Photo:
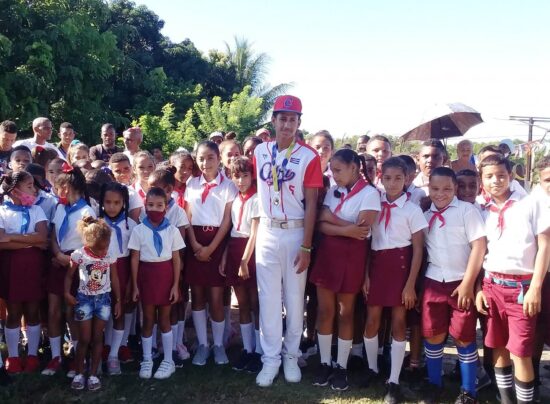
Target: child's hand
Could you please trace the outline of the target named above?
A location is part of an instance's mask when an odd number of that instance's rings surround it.
[[[472,288],[462,282],[461,282],[457,288],[452,292],[451,297],[458,295],[458,305],[459,309],[470,310],[471,305],[474,301],[474,294]]]
[[[478,312],[484,315],[488,315],[486,308],[488,308],[488,304],[486,298],[483,291],[481,290],[477,292],[475,302],[476,308]]]
[[[218,270],[220,275],[224,277],[226,277],[225,268],[226,270],[226,259],[222,259],[219,266]]]
[[[370,280],[368,275],[366,275],[362,287],[362,291],[365,298],[366,300],[368,297],[370,285]]]
[[[125,296],[123,297],[123,301],[125,304],[129,303],[133,301],[132,289],[131,287],[127,287],[125,292]]]
[[[529,290],[525,293],[523,305],[523,311],[525,316],[529,317],[533,317],[538,314],[541,310],[541,293],[540,289],[534,288],[529,288]]]
[[[354,238],[360,240],[365,240],[368,236],[370,232],[370,228],[365,226],[355,225],[356,224],[352,225],[349,225],[345,227],[347,236],[351,238]]]
[[[74,296],[69,293],[65,293],[65,300],[67,304],[68,305],[73,306],[77,304],[78,302]]]
[[[134,302],[138,302],[139,298],[139,290],[136,286],[133,290],[132,295],[132,301]]]
[[[248,266],[247,262],[241,261],[239,269],[238,275],[241,279],[246,280],[250,278]]]
[[[0,243],[7,243],[11,241],[9,234],[4,233],[0,235]]]
[[[171,288],[169,300],[170,300],[171,304],[174,304],[178,302],[179,296],[179,290],[178,285],[173,285],[173,287]]]
[[[63,267],[66,267],[70,265],[70,257],[66,255],[61,252],[58,252],[55,256],[53,260],[55,260],[57,264]]]
[[[414,286],[412,286],[406,285],[402,293],[402,304],[404,304],[406,309],[408,310],[413,308],[415,304],[416,300],[416,294]]]
[[[198,260],[202,262],[208,262],[211,260],[210,256],[211,254],[208,248],[209,247],[203,247],[201,248],[195,252],[195,256],[197,259]]]
[[[121,302],[119,301],[115,303],[114,308],[113,316],[116,320],[117,319],[120,317],[121,313]]]

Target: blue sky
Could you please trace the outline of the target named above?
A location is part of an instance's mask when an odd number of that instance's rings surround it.
[[[550,41],[550,1],[393,1],[389,0],[309,1],[208,1],[137,0],[137,4],[145,4],[165,21],[163,33],[176,43],[188,37],[204,54],[210,49],[225,49],[224,42],[232,43],[234,36],[244,37],[253,42],[255,51],[267,53],[272,59],[268,79],[269,83],[295,82],[291,93],[302,98],[304,109],[302,127],[310,131],[327,129],[337,136],[361,134],[367,131],[400,135],[420,123],[434,103],[462,102],[480,111],[486,122],[468,132],[469,138],[525,137],[528,129],[523,125],[506,121],[509,115],[550,116],[550,53],[547,48]],[[537,137],[545,131],[535,131]]]

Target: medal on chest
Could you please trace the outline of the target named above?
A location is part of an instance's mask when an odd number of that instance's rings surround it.
[[[283,180],[286,176],[286,168],[289,160],[294,148],[295,142],[294,140],[287,149],[286,153],[281,165],[281,178],[279,178],[279,168],[276,163],[277,151],[277,144],[275,141],[272,148],[272,164],[271,168],[272,172],[273,187],[274,193],[271,199],[272,204],[277,207],[281,204],[281,189]]]

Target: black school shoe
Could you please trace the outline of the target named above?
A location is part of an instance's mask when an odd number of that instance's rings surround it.
[[[240,356],[238,361],[232,365],[232,369],[237,371],[241,371],[246,369],[247,366],[252,359],[252,354],[243,349],[241,352]]]
[[[478,404],[478,400],[467,392],[461,388],[461,392],[455,401],[455,404]]]
[[[362,381],[360,385],[364,388],[368,388],[372,386],[373,384],[382,380],[381,377],[380,373],[377,373],[372,370],[373,369],[367,368],[366,374]]]
[[[341,367],[340,365],[336,365],[336,367],[331,378],[331,389],[337,391],[344,391],[348,390],[349,386],[347,375],[347,370]]]
[[[246,365],[244,370],[250,373],[257,373],[261,370],[263,365],[261,359],[261,355],[255,352],[251,354],[251,358],[247,365]]]
[[[401,402],[402,400],[402,395],[401,390],[399,385],[391,382],[387,382],[386,385],[386,393],[384,397],[384,404],[397,404]]]
[[[0,386],[6,386],[12,383],[13,380],[12,379],[7,372],[4,365],[1,367],[0,368]]]
[[[331,366],[325,363],[321,363],[318,368],[314,377],[313,384],[315,386],[323,387],[328,385],[332,375],[333,370]]]

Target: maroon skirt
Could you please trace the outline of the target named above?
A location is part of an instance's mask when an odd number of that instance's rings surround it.
[[[0,254],[0,296],[10,303],[18,303],[37,302],[43,299],[45,295],[43,279],[45,268],[45,252],[37,247],[12,250],[3,250]]]
[[[187,283],[192,286],[211,287],[225,287],[225,278],[219,272],[219,268],[225,247],[226,242],[222,241],[216,250],[212,253],[210,262],[201,262],[196,259],[192,251],[186,254],[185,271],[185,278]],[[211,243],[218,231],[217,227],[193,226],[196,241],[203,246],[207,246]]]
[[[347,237],[335,236],[323,236],[316,253],[317,254],[310,278],[310,282],[319,287],[327,289],[337,293],[358,293],[363,285],[369,246],[367,240],[358,240]]]
[[[142,304],[147,305],[163,306],[171,304],[170,299],[170,292],[172,288],[174,280],[174,276],[172,260],[168,260],[161,262],[146,262],[140,261],[138,271],[138,276],[137,280],[140,298]]]
[[[64,288],[65,278],[68,268],[55,264],[50,261],[47,272],[46,289],[48,293],[54,294],[60,296],[64,296]],[[71,293],[75,296],[78,289],[79,283],[79,274],[77,269],[74,274],[72,283],[71,288]],[[62,253],[70,257],[73,251],[74,250],[72,250]]]
[[[255,256],[253,252],[248,264],[248,268],[250,277],[246,280],[244,280],[238,275],[243,254],[249,239],[247,238],[230,237],[227,247],[227,253],[225,270],[226,278],[226,286],[244,286],[248,288],[257,288],[256,275]]]
[[[118,279],[119,281],[120,296],[121,302],[124,302],[128,287],[128,283],[131,278],[131,261],[129,256],[125,257],[119,257],[116,262]]]
[[[407,247],[375,251],[371,251],[371,256],[369,274],[369,279],[370,283],[367,304],[374,306],[393,307],[402,305],[402,293],[409,276],[412,257],[412,246]]]

